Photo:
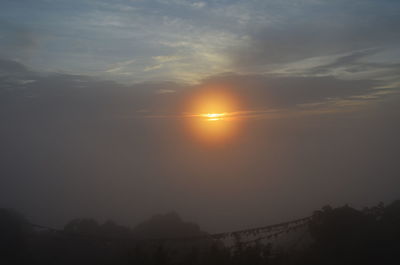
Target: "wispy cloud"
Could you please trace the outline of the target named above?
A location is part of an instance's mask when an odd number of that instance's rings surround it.
[[[130,60],[117,63],[113,64],[110,68],[104,71],[104,72],[109,73],[119,73],[123,72],[125,68],[135,62],[135,59],[131,60]]]
[[[330,112],[352,110],[357,106],[365,106],[374,101],[382,99],[398,91],[398,86],[388,86],[388,82],[375,80],[344,80],[329,76],[320,76],[294,77],[278,75],[241,75],[233,74],[219,75],[202,80],[199,84],[191,85],[183,85],[172,82],[150,82],[138,83],[129,86],[107,81],[101,81],[92,77],[82,75],[50,74],[44,75],[30,71],[22,65],[13,61],[1,60],[0,65],[1,89],[15,95],[30,96],[34,94],[47,98],[55,93],[70,95],[72,91],[78,91],[84,87],[83,93],[87,96],[92,93],[99,94],[93,97],[102,102],[113,102],[118,101],[120,106],[126,113],[117,114],[124,116],[135,113],[132,117],[155,118],[184,118],[197,117],[203,113],[191,113],[184,107],[196,93],[212,86],[215,93],[218,89],[235,96],[240,102],[240,107],[226,113],[226,119],[253,119],[268,118],[285,114],[295,115],[295,113],[316,113],[329,110]],[[133,59],[115,64],[120,67],[134,63]],[[12,84],[14,90],[8,90]],[[145,108],[146,113],[139,113]],[[82,95],[79,91],[75,96]],[[59,89],[53,90],[54,85]]]
[[[43,1],[28,2],[20,1],[6,1],[1,11],[6,15],[0,29],[0,47],[5,56],[10,54],[35,68],[64,72],[100,76],[126,83],[135,83],[147,81],[173,81],[196,83],[207,77],[227,72],[242,74],[253,74],[276,73],[286,68],[285,75],[334,75],[343,78],[368,78],[368,75],[387,75],[395,69],[397,61],[389,65],[379,64],[381,59],[389,53],[393,59],[400,39],[397,29],[400,24],[398,15],[400,4],[389,0],[377,2],[372,0],[347,2],[343,1],[317,1],[313,0],[285,1],[262,0],[250,1],[188,1],[184,0],[164,1],[160,0],[144,1],[75,1]],[[21,51],[34,51],[28,59],[20,57],[17,48]],[[328,59],[311,69],[310,62],[317,63],[320,58]],[[22,14],[21,10],[29,7],[32,12]],[[380,51],[369,55],[363,53],[375,49]],[[37,34],[45,36],[38,42]],[[64,12],[53,13],[61,8]],[[368,57],[368,64],[362,61]]]

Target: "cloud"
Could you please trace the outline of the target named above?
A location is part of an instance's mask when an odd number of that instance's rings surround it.
[[[354,1],[350,3],[343,1],[240,1],[158,1],[118,1],[112,4],[106,1],[64,1],[7,2],[3,7],[8,22],[2,25],[7,38],[3,39],[4,56],[13,59],[17,58],[35,68],[78,74],[83,74],[108,78],[128,84],[150,81],[173,81],[191,83],[201,82],[204,78],[227,72],[233,72],[237,74],[257,74],[272,73],[290,64],[304,60],[325,56],[336,56],[368,49],[378,49],[389,52],[399,45],[399,35],[396,30],[399,25],[398,11],[400,7],[395,1]],[[123,62],[128,59],[136,62],[119,67],[118,62]],[[33,10],[27,14],[21,15],[22,8]],[[350,75],[358,69],[354,68],[344,74]],[[39,34],[45,34],[47,38],[41,38],[39,43],[38,38]],[[29,62],[24,54],[31,54]],[[29,26],[30,21],[36,21],[35,25]],[[51,15],[57,12],[57,16]]]
[[[28,73],[28,69],[22,64],[15,61],[4,59],[0,59],[0,66],[1,76],[9,75],[14,74],[24,74]]]
[[[394,50],[367,49],[340,54],[335,55],[315,57],[306,59],[292,63],[285,64],[275,70],[271,71],[272,74],[289,77],[334,77],[340,80],[373,80],[381,82],[380,87],[391,88],[399,88],[399,63],[396,54],[399,53]]]
[[[39,44],[38,37],[30,28],[20,24],[18,24],[1,19],[0,22],[0,56],[4,58],[17,59],[24,59],[29,58],[32,54],[38,47]]]
[[[352,66],[357,63],[359,63],[359,60],[368,56],[375,54],[380,51],[377,49],[366,49],[368,50],[364,50],[353,52],[349,54],[342,56],[341,56],[332,62],[324,65],[320,65],[315,67],[310,70],[310,72],[316,74],[330,72],[328,71],[336,68]]]
[[[258,109],[262,108],[279,109],[293,108],[300,104],[324,102],[333,98],[340,99],[346,98],[357,95],[363,95],[372,92],[375,88],[379,86],[379,82],[371,80],[341,80],[330,76],[322,77],[294,77],[267,75],[229,75],[225,76],[210,78],[204,82],[205,86],[213,84],[214,86],[229,87],[234,94],[238,94],[246,103],[248,109]]]
[[[339,111],[343,106],[344,101],[356,104],[385,97],[384,91],[392,91],[393,88],[383,89],[385,82],[374,80],[343,80],[330,76],[315,76],[295,77],[275,75],[248,75],[226,74],[207,78],[195,85],[185,85],[173,82],[147,82],[130,85],[123,85],[115,82],[95,79],[87,76],[50,73],[46,75],[33,72],[17,62],[2,60],[0,64],[0,72],[3,73],[1,87],[13,87],[14,91],[10,91],[3,95],[3,101],[7,101],[7,94],[11,100],[18,95],[32,98],[32,100],[50,100],[51,97],[54,102],[62,101],[59,105],[72,104],[77,109],[95,108],[107,106],[114,106],[111,108],[107,107],[100,112],[106,111],[108,117],[122,117],[141,118],[136,113],[144,108],[148,111],[142,117],[184,117],[188,111],[187,102],[195,95],[201,91],[211,90],[215,92],[221,90],[237,97],[240,102],[240,108],[234,111],[237,117],[262,117],[263,113],[295,111],[299,111],[305,107],[315,110],[329,106],[332,111]],[[130,64],[129,60],[121,64]]]
[[[304,5],[300,5],[296,8],[292,7],[281,13],[280,19],[272,23],[250,26],[247,32],[248,39],[247,44],[240,48],[231,51],[236,66],[245,71],[250,71],[270,65],[288,63],[314,57],[338,54],[366,49],[380,48],[391,49],[397,46],[400,42],[400,34],[395,30],[400,24],[400,18],[395,15],[395,10],[399,10],[400,6],[394,2],[384,1],[386,5],[378,6],[370,1],[351,3],[338,2],[326,3],[318,2],[311,4],[306,1]],[[290,14],[285,16],[286,12]]]
[[[116,63],[111,66],[112,67],[108,69],[103,72],[110,73],[121,73],[126,67],[135,62],[134,58],[133,60],[129,60]]]
[[[206,2],[200,1],[192,3],[192,6],[195,8],[202,8],[206,6]]]

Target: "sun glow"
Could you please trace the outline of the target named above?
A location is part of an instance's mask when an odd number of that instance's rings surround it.
[[[230,139],[236,134],[238,126],[238,120],[231,114],[238,110],[237,98],[227,89],[219,87],[212,87],[208,88],[205,88],[200,91],[188,102],[189,104],[188,109],[190,114],[188,116],[188,123],[191,134],[197,139],[203,142],[213,143],[217,143],[225,142]]]
[[[206,118],[209,121],[218,121],[223,119],[226,114],[224,113],[208,113],[206,114],[202,114],[202,116]]]

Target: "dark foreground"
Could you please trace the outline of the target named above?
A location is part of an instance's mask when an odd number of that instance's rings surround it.
[[[232,264],[236,265],[287,264],[341,264],[367,264],[400,265],[400,201],[396,201],[387,206],[380,205],[360,211],[347,206],[334,209],[328,206],[316,212],[303,228],[309,241],[292,242],[288,233],[286,243],[278,243],[278,240],[255,240],[250,244],[238,236],[229,247],[220,240],[209,237],[194,224],[182,222],[176,214],[171,214],[156,216],[132,229],[118,225],[110,221],[100,224],[90,219],[77,219],[68,223],[63,230],[39,229],[30,223],[21,215],[11,210],[0,209],[0,264],[56,265],[61,264],[87,265],[128,264],[148,265],[175,264],[199,265],[203,264],[216,265]],[[169,240],[172,238],[182,238],[182,240]]]

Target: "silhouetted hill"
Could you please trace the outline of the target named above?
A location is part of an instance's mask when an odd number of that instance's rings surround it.
[[[201,231],[199,225],[192,223],[183,221],[178,214],[174,212],[168,213],[155,215],[149,219],[139,224],[131,230],[135,237],[146,239],[171,238],[184,237],[191,237],[202,236],[206,234],[205,232]]]
[[[66,224],[63,230],[41,229],[36,231],[23,216],[11,210],[0,209],[0,264],[61,265],[65,264],[106,265],[116,264],[139,265],[258,265],[266,264],[273,265],[340,265],[353,264],[374,265],[378,264],[391,265],[400,265],[400,201],[396,201],[386,206],[379,204],[374,207],[358,210],[346,205],[342,207],[334,208],[327,206],[315,212],[303,228],[312,238],[312,242],[301,248],[283,248],[274,250],[272,246],[278,242],[273,236],[267,244],[257,240],[250,244],[240,237],[232,247],[223,245],[220,241],[210,239],[210,237],[198,238],[208,233],[203,232],[197,224],[183,221],[177,213],[158,214],[131,229],[119,225],[111,221],[100,224],[92,219],[75,219]],[[282,236],[288,234],[289,230],[284,230]],[[294,246],[296,242],[289,243]]]

